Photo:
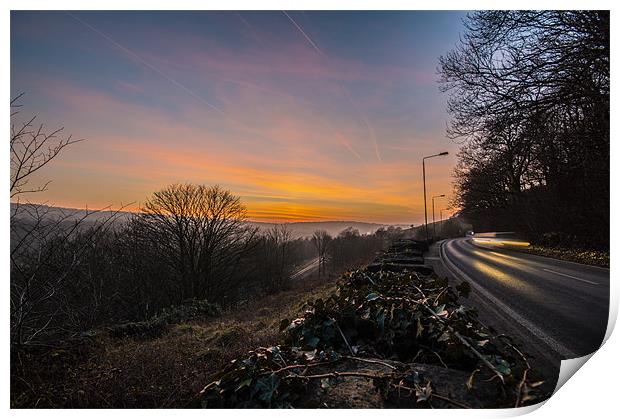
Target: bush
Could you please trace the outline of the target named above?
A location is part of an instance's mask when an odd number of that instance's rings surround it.
[[[563,247],[568,248],[573,247],[576,243],[576,238],[572,235],[566,233],[560,232],[550,232],[542,234],[539,239],[535,239],[535,243],[543,246],[552,247]]]
[[[183,322],[193,318],[206,317],[214,317],[220,314],[219,306],[208,302],[205,300],[188,300],[179,306],[174,306],[164,309],[161,314],[156,317],[163,319],[166,323],[171,324]]]
[[[210,303],[205,300],[190,300],[179,306],[174,306],[164,309],[161,314],[155,316],[148,320],[139,322],[130,322],[109,327],[110,335],[117,338],[130,337],[147,339],[160,337],[166,331],[169,324],[178,324],[194,318],[207,317],[214,317],[220,315],[220,310],[217,305]]]
[[[529,253],[552,258],[570,261],[583,264],[604,267],[608,268],[610,265],[610,253],[607,251],[587,250],[583,250],[571,248],[538,246],[535,245],[525,250]]]
[[[109,328],[110,336],[117,338],[122,338],[129,337],[147,339],[151,339],[159,337],[167,330],[167,323],[160,319],[153,319],[148,321],[136,322],[131,322],[113,326]]]

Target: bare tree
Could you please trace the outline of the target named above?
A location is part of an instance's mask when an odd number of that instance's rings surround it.
[[[75,140],[70,136],[64,139],[59,138],[62,128],[46,132],[43,124],[35,125],[35,117],[28,118],[24,121],[17,123],[20,94],[10,101],[11,113],[10,152],[11,160],[10,183],[10,196],[13,201],[10,218],[11,240],[10,252],[11,270],[11,343],[20,345],[33,343],[52,332],[54,319],[61,311],[70,309],[59,304],[62,299],[62,285],[72,271],[78,266],[86,247],[70,247],[69,242],[79,232],[84,221],[91,215],[99,211],[84,211],[78,214],[47,206],[19,202],[21,197],[46,190],[49,182],[39,185],[30,184],[31,176],[57,158],[63,149],[81,140]],[[118,214],[118,210],[92,225],[87,234],[87,241],[92,240],[107,227]]]
[[[291,231],[286,224],[279,224],[272,227],[267,234],[268,239],[273,245],[276,251],[277,256],[275,262],[277,268],[276,279],[280,288],[287,279],[290,273],[289,259],[290,253],[290,244],[292,236]]]
[[[448,129],[449,136],[464,142],[465,146],[460,153],[455,194],[463,215],[475,216],[483,223],[505,211],[503,218],[534,236],[545,231],[561,231],[576,234],[587,240],[594,239],[604,246],[609,240],[609,79],[609,11],[483,11],[469,14],[465,20],[465,32],[456,47],[440,59],[441,90],[449,93],[448,110],[452,117]],[[486,193],[490,175],[499,185]],[[462,188],[470,186],[478,190],[467,191]]]
[[[71,317],[78,308],[63,303],[66,299],[64,294],[66,282],[83,261],[85,255],[92,243],[96,243],[117,217],[120,210],[111,212],[103,218],[85,227],[85,222],[90,216],[99,211],[85,211],[77,213],[51,207],[29,204],[22,204],[17,215],[11,219],[12,246],[10,255],[11,267],[11,343],[19,345],[33,344],[44,341],[65,327],[55,319]]]
[[[332,238],[327,231],[323,230],[316,230],[312,237],[312,242],[317,252],[319,261],[319,277],[322,271],[325,275],[325,269],[327,258],[329,245]]]
[[[230,279],[238,267],[238,262],[253,243],[252,239],[257,231],[245,225],[246,210],[238,197],[218,186],[207,187],[203,185],[183,184],[174,184],[154,193],[143,206],[135,221],[141,224],[144,232],[148,234],[149,242],[176,272],[181,299],[194,298],[217,300],[224,297],[231,285]]]
[[[57,157],[64,148],[81,140],[73,139],[71,135],[64,139],[58,137],[63,132],[63,127],[46,133],[43,124],[35,124],[36,116],[31,117],[20,123],[12,123],[19,113],[17,109],[22,106],[17,103],[23,95],[23,93],[11,100],[11,119],[12,119],[10,140],[11,162],[10,195],[12,199],[19,195],[46,190],[49,182],[39,186],[29,184],[30,177]]]
[[[284,288],[289,280],[292,269],[292,235],[291,231],[286,224],[276,224],[261,237],[262,241],[262,258],[260,264],[264,272],[264,279],[265,287],[268,292],[278,291]]]

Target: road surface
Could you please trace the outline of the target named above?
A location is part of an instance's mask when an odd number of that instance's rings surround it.
[[[532,255],[511,250],[482,247],[467,238],[445,240],[440,245],[439,259],[454,279],[467,280],[472,286],[473,296],[476,300],[474,306],[481,312],[481,318],[500,332],[516,335],[529,352],[538,358],[539,363],[552,364],[558,369],[560,360],[581,356],[591,353],[600,347],[606,330],[608,318],[610,270]]]
[[[316,270],[318,270],[319,262],[319,257],[313,259],[304,265],[290,276],[292,280],[299,280],[304,278]]]

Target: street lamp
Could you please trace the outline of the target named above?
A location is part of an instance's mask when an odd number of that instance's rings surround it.
[[[440,194],[442,195],[437,195],[432,197],[432,210],[433,228],[433,239],[437,238],[436,237],[436,229],[435,220],[434,203],[434,199],[437,198],[445,197],[445,194]]]
[[[425,220],[425,233],[426,241],[428,241],[428,235],[427,214],[427,207],[426,194],[425,173],[425,160],[431,158],[435,157],[448,155],[448,152],[442,152],[437,154],[424,157],[423,157],[422,161],[423,165],[423,180],[424,198]]]

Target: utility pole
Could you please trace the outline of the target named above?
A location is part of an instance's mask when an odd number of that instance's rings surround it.
[[[443,235],[443,218],[442,213],[443,209],[440,209],[440,237],[444,236]]]
[[[436,227],[435,220],[434,203],[434,199],[437,198],[445,197],[445,194],[440,194],[442,195],[437,195],[432,197],[432,211],[433,229],[433,240],[437,239],[436,238]]]

